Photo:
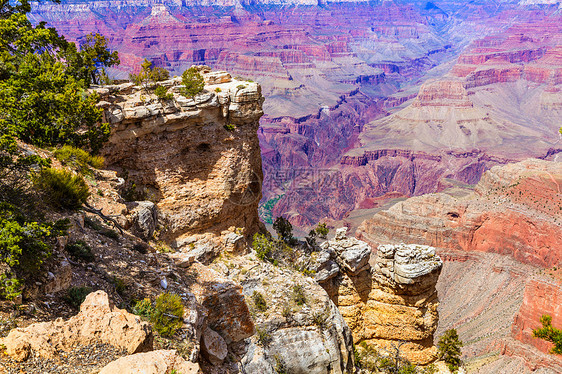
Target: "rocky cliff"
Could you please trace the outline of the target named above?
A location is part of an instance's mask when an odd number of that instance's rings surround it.
[[[161,101],[145,89],[127,84],[96,89],[101,95],[103,101],[99,105],[105,109],[105,117],[112,127],[112,135],[102,151],[108,168],[115,170],[125,179],[124,188],[155,202],[161,224],[161,238],[180,250],[189,248],[202,259],[218,253],[218,245],[226,245],[225,238],[241,234],[250,238],[258,229],[257,205],[261,197],[262,170],[259,143],[257,136],[258,122],[262,112],[263,99],[259,84],[232,79],[227,72],[209,72],[204,75],[206,82],[205,90],[191,99],[179,94],[181,79],[174,79],[160,84],[173,92],[173,99]]]
[[[455,327],[465,343],[463,354],[469,366],[483,373],[493,372],[503,365],[506,373],[524,373],[541,368],[549,373],[559,371],[560,364],[556,358],[545,354],[549,345],[532,337],[531,329],[539,327],[541,314],[559,315],[556,299],[560,290],[557,270],[561,260],[562,236],[560,208],[561,202],[562,169],[559,162],[531,159],[517,163],[493,167],[483,175],[482,180],[473,188],[457,187],[442,193],[410,198],[376,214],[361,225],[357,233],[360,238],[374,245],[381,243],[420,243],[436,247],[445,264],[437,285],[440,297],[440,331]]]
[[[322,244],[322,251],[316,255],[308,267],[316,272],[315,278],[325,288],[333,302],[337,305],[353,333],[353,340],[357,346],[366,344],[384,355],[389,355],[400,342],[408,342],[400,347],[402,355],[415,364],[428,364],[437,358],[437,352],[433,344],[433,334],[437,328],[438,318],[437,308],[438,302],[435,286],[441,270],[442,263],[432,247],[412,245],[381,245],[374,252],[367,243],[353,238],[346,237],[347,228],[337,229],[335,238]]]
[[[409,199],[398,203],[391,208],[378,214],[363,223],[359,229],[358,236],[371,243],[417,243],[431,245],[437,247],[469,251],[478,251],[498,253],[512,256],[522,262],[548,267],[560,264],[562,254],[560,250],[562,241],[561,218],[561,196],[559,190],[562,180],[562,170],[559,163],[539,160],[528,160],[518,163],[494,167],[485,173],[472,193],[460,192],[433,194]]]

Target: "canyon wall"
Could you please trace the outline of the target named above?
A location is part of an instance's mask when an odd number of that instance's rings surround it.
[[[356,239],[346,237],[347,228],[337,229],[335,238],[322,244],[322,251],[315,254],[309,269],[314,271],[316,280],[324,287],[351,329],[356,347],[361,351],[367,346],[372,348],[384,355],[390,355],[394,347],[399,347],[404,356],[413,363],[424,365],[437,359],[437,350],[433,345],[433,337],[439,319],[437,311],[438,301],[435,286],[441,270],[442,263],[432,247],[412,245],[381,245],[375,251],[366,243]]]
[[[532,329],[539,327],[541,314],[552,314],[554,323],[561,319],[557,301],[560,291],[560,272],[558,268],[562,259],[562,230],[561,226],[562,212],[562,168],[559,162],[530,159],[518,163],[496,166],[485,172],[480,182],[473,188],[458,186],[440,193],[410,198],[376,214],[361,225],[355,235],[374,246],[383,243],[417,243],[435,246],[444,262],[443,270],[438,282],[440,326],[438,332],[451,328],[457,328],[465,344],[463,355],[469,367],[478,368],[481,373],[493,372],[503,364],[507,373],[527,372],[541,368],[546,373],[556,372],[561,368],[559,358],[548,354],[549,344],[532,336]]]
[[[212,255],[214,245],[225,244],[226,236],[236,233],[251,237],[259,228],[257,208],[261,195],[262,169],[257,131],[263,103],[260,86],[256,83],[234,80],[225,72],[210,72],[204,75],[207,82],[204,91],[189,99],[181,95],[181,79],[160,82],[173,93],[173,99],[158,99],[146,89],[128,84],[117,86],[105,86],[95,90],[103,95],[99,105],[105,109],[105,117],[112,127],[111,137],[102,150],[108,168],[115,170],[125,179],[123,188],[155,202],[162,225],[161,237],[177,248],[189,248],[201,258]]]

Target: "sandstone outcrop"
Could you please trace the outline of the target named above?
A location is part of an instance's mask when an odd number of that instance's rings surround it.
[[[136,203],[137,207],[132,209],[136,231],[147,240],[154,231],[154,219],[158,219],[162,237],[175,247],[192,251],[201,261],[207,261],[218,253],[218,247],[225,244],[225,237],[239,230],[249,237],[258,229],[257,205],[260,199],[262,174],[259,144],[257,137],[258,120],[263,113],[261,107],[263,100],[260,87],[257,83],[234,80],[226,72],[209,72],[204,74],[207,84],[205,91],[192,98],[187,98],[179,94],[181,80],[175,79],[160,83],[175,94],[172,100],[158,100],[142,88],[126,84],[119,86],[108,86],[96,89],[102,96],[105,117],[112,127],[112,135],[102,151],[108,167],[118,171],[127,181],[128,188],[134,188],[136,193],[143,193],[156,203],[157,214],[142,202]]]
[[[256,260],[254,253],[242,256],[221,256],[211,266],[215,273],[240,285],[256,332],[250,339],[229,345],[229,353],[239,357],[243,372],[250,374],[274,374],[283,368],[289,373],[344,374],[353,369],[353,343],[351,333],[338,309],[330,299],[325,290],[312,279],[292,269]],[[225,299],[225,304],[214,309],[222,308],[226,312],[232,312],[232,304]],[[213,330],[224,336],[215,324],[209,323]],[[209,307],[209,313],[216,313]],[[259,307],[256,300],[260,300]]]
[[[200,373],[198,364],[189,362],[180,357],[175,350],[159,350],[149,352],[136,354],[123,357],[106,365],[98,374],[167,374],[174,371],[183,374],[196,374]]]
[[[15,359],[21,361],[26,360],[32,351],[46,358],[54,358],[62,351],[69,350],[76,345],[86,345],[98,342],[106,343],[125,349],[130,353],[147,351],[152,349],[152,331],[148,323],[142,321],[139,317],[117,308],[111,304],[106,293],[102,291],[98,291],[89,294],[80,307],[80,313],[66,321],[60,319],[50,322],[45,322],[33,324],[25,328],[20,328],[12,330],[2,343],[6,348],[6,353]]]
[[[399,341],[408,341],[401,348],[402,354],[415,364],[427,364],[436,358],[436,349],[433,345],[433,334],[437,328],[438,316],[437,310],[438,302],[435,286],[443,263],[432,247],[415,245],[380,245],[374,254],[368,244],[355,238],[346,238],[346,228],[338,230],[335,239],[322,244],[323,251],[316,258],[331,259],[339,265],[339,273],[329,278],[316,278],[327,291],[333,301],[338,307],[352,331],[355,344],[363,342],[374,347],[383,354],[388,354],[393,344],[397,345]]]
[[[453,190],[449,193],[441,193],[412,198],[399,203],[363,222],[358,231],[358,237],[374,245],[385,243],[418,243],[443,248],[470,251],[492,252],[511,256],[522,262],[548,267],[558,265],[562,259],[562,210],[562,196],[560,190],[562,183],[562,170],[560,163],[533,159],[517,163],[494,167],[485,173],[473,192]]]

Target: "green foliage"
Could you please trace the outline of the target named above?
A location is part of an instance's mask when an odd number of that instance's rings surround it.
[[[5,265],[9,268],[0,275],[0,296],[9,299],[16,297],[21,293],[21,286],[23,286],[23,279],[31,278],[37,274],[45,260],[51,255],[52,243],[55,237],[65,234],[69,224],[69,220],[61,220],[54,223],[40,223],[27,220],[15,206],[5,202],[0,202],[0,263]]]
[[[203,91],[204,87],[204,81],[203,77],[200,73],[196,67],[193,66],[188,69],[182,74],[182,83],[184,87],[181,91],[182,94],[187,97],[193,97],[197,94]]]
[[[125,296],[125,292],[127,288],[127,287],[124,280],[122,278],[114,277],[113,280],[113,284],[115,288],[115,290],[119,295],[123,297]]]
[[[71,62],[70,67],[72,68],[71,73],[88,84],[99,84],[109,79],[106,72],[105,68],[119,65],[120,62],[117,51],[110,52],[107,47],[107,41],[103,35],[90,33],[84,37],[80,46],[80,53],[76,53],[76,48],[74,44],[69,44],[66,53],[69,57]]]
[[[257,310],[261,312],[263,312],[267,310],[267,304],[265,299],[261,293],[257,291],[254,291],[252,295],[252,299]]]
[[[150,318],[153,325],[160,335],[167,337],[173,336],[178,329],[182,327],[183,323],[183,312],[184,308],[180,296],[168,293],[162,293],[156,300],[155,309]]]
[[[151,302],[148,298],[145,298],[145,299],[137,301],[134,305],[132,309],[132,312],[137,315],[149,318],[151,317],[155,310],[155,309]]]
[[[83,286],[85,287],[72,287],[67,290],[67,294],[65,299],[69,304],[75,308],[79,308],[86,298],[88,294],[92,292],[91,288]]]
[[[295,284],[293,287],[292,292],[292,298],[295,303],[300,306],[306,303],[306,298],[304,292],[304,288],[303,286],[299,284]]]
[[[93,262],[95,259],[95,257],[91,250],[91,248],[86,242],[81,240],[77,240],[77,241],[67,244],[65,248],[70,255],[77,260],[87,262]]]
[[[276,374],[288,374],[288,370],[285,364],[281,358],[277,355],[272,356],[274,357],[275,362],[274,369]]]
[[[241,84],[242,85],[238,85],[237,88],[236,86],[237,90],[241,90],[246,88],[246,86]]]
[[[329,232],[329,228],[327,227],[326,223],[320,223],[315,229],[315,231],[320,238],[325,239],[326,239]]]
[[[216,93],[222,92],[221,88],[220,87],[216,87],[215,90]]]
[[[267,236],[259,233],[256,233],[253,238],[252,246],[256,252],[258,258],[264,261],[269,260],[272,253],[275,249],[275,243],[270,240]]]
[[[556,354],[562,354],[562,329],[558,329],[552,326],[552,317],[549,315],[543,315],[540,320],[542,328],[537,329],[533,330],[533,336],[550,342],[554,344],[554,346],[551,350],[551,353]]]
[[[228,123],[223,126],[227,131],[234,131],[236,128],[237,127],[233,124]]]
[[[293,229],[292,225],[286,218],[282,217],[277,217],[273,224],[273,228],[276,232],[279,240],[282,240],[287,243],[291,243],[294,240],[292,231]]]
[[[441,336],[437,344],[438,350],[441,358],[447,365],[450,371],[454,373],[458,370],[461,364],[461,348],[463,345],[458,336],[456,329],[449,329]]]
[[[89,196],[89,188],[81,175],[74,175],[69,171],[50,168],[43,168],[40,172],[35,175],[33,179],[35,186],[44,193],[49,202],[55,207],[61,209],[75,210],[79,209]]]
[[[262,329],[258,327],[256,327],[257,344],[263,347],[267,347],[271,342],[272,338],[270,334],[267,330],[266,328]]]
[[[166,87],[159,85],[155,88],[154,93],[160,101],[161,100],[171,100],[173,99],[173,95],[172,93],[168,93],[168,89]]]
[[[58,148],[54,151],[54,155],[62,164],[70,167],[83,174],[90,174],[90,167],[99,168],[103,167],[104,163],[104,158],[101,156],[93,156],[84,150],[79,148],[68,145],[65,145],[60,148]]]
[[[19,138],[26,142],[41,146],[50,146],[64,144],[89,147],[93,152],[97,151],[109,136],[110,131],[108,123],[101,123],[103,110],[94,106],[100,98],[95,94],[88,95],[85,90],[89,87],[92,68],[86,61],[100,50],[99,46],[86,52],[78,52],[75,45],[68,42],[53,29],[46,27],[44,23],[40,23],[35,26],[27,19],[26,13],[30,7],[6,7],[5,1],[2,6],[3,10],[9,9],[0,19],[0,119],[5,120],[5,126]]]

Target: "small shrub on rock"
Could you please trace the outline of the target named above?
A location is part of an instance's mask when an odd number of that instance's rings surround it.
[[[88,294],[92,292],[91,288],[85,286],[83,287],[73,287],[67,290],[67,294],[65,299],[68,303],[75,308],[79,308],[86,298]]]
[[[252,299],[257,310],[261,312],[263,312],[267,310],[267,304],[265,299],[261,293],[257,291],[254,291],[252,295]]]
[[[556,354],[562,354],[562,330],[556,328],[552,326],[552,317],[549,315],[543,315],[540,320],[542,328],[537,329],[533,330],[533,337],[540,338],[555,344],[551,351],[551,353]]]
[[[438,350],[440,354],[441,359],[446,363],[449,369],[452,373],[456,373],[461,365],[461,348],[464,344],[460,340],[456,329],[451,329],[444,332],[444,333],[440,338],[437,344]]]
[[[87,262],[91,262],[95,260],[95,257],[91,250],[91,248],[85,241],[79,240],[74,242],[67,244],[65,248],[68,253],[75,259],[81,261]]]
[[[306,303],[306,298],[304,292],[304,288],[301,284],[297,284],[293,286],[293,299],[296,304],[300,306]]]
[[[258,327],[256,327],[257,344],[263,347],[267,347],[271,342],[272,338],[270,334],[267,330],[266,328],[262,329]]]
[[[104,163],[104,158],[101,156],[93,156],[84,150],[79,148],[68,145],[64,145],[64,146],[55,150],[54,155],[62,164],[66,165],[83,174],[87,174],[90,173],[90,167],[99,168],[103,167]]]
[[[152,314],[153,314],[155,310],[154,307],[151,302],[150,299],[146,298],[138,301],[137,300],[132,309],[132,312],[137,315],[148,318],[150,318]]]
[[[159,85],[155,88],[154,93],[160,101],[161,100],[171,100],[173,99],[173,95],[172,93],[168,93],[168,89],[166,87]]]
[[[187,97],[193,97],[204,90],[204,81],[203,77],[200,73],[196,67],[193,66],[188,69],[182,74],[182,83],[184,87],[180,92]]]
[[[183,314],[184,308],[180,296],[168,293],[162,293],[156,300],[155,309],[150,318],[153,325],[160,335],[167,337],[173,336],[177,330],[183,326]]]
[[[60,170],[52,168],[44,168],[34,176],[34,183],[37,189],[44,193],[48,201],[55,207],[60,209],[75,210],[79,209],[86,201],[89,195],[89,189],[82,176],[74,174],[65,170]]]

